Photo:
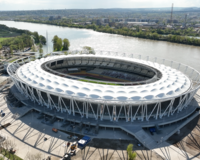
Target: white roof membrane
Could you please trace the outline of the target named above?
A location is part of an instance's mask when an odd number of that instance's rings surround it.
[[[172,97],[180,95],[190,89],[191,83],[189,78],[181,72],[170,67],[147,61],[132,58],[107,56],[83,55],[70,55],[66,56],[62,55],[63,56],[54,56],[40,59],[23,65],[17,71],[17,76],[23,81],[29,85],[33,87],[49,93],[55,95],[61,95],[62,97],[66,97],[73,96],[79,98],[88,98],[98,100],[104,100],[127,101],[149,101],[163,99]],[[157,69],[162,73],[161,79],[155,82],[147,84],[131,86],[113,86],[94,83],[83,82],[66,78],[51,74],[51,73],[44,71],[41,67],[42,64],[51,60],[79,57],[84,57],[84,63],[88,63],[88,58],[95,58],[102,57],[109,60],[114,60],[127,61],[127,62],[144,64]]]

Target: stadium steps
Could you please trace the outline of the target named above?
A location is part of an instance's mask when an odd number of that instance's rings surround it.
[[[158,147],[158,145],[156,141],[151,137],[139,126],[135,127],[134,125],[134,127],[130,126],[124,126],[122,127],[121,128],[121,129],[132,135],[137,139],[146,147],[149,149],[153,149]]]
[[[160,136],[155,137],[155,136],[153,137],[142,129],[140,126],[133,127],[131,126],[122,126],[121,129],[122,129],[128,133],[132,135],[137,139],[146,147],[151,150],[156,148],[159,147],[160,141]],[[165,141],[174,134],[178,131],[188,123],[192,120],[199,115],[199,111],[195,112],[190,116],[190,117],[185,120],[174,129],[169,132],[169,133],[165,135],[164,134],[162,139],[163,143]]]
[[[193,119],[199,115],[199,111],[197,112],[196,112],[191,116],[188,118],[174,130],[168,134],[162,139],[165,140],[166,140],[174,134],[188,123],[193,120]]]
[[[181,159],[186,160],[190,159],[195,160],[200,160],[199,158],[195,157],[192,155],[183,150],[172,145],[166,142],[167,141],[160,142],[153,140],[151,136],[146,133],[140,126],[136,127],[124,126],[120,128],[132,135],[137,139],[146,147],[150,150],[154,151],[156,153],[164,159],[169,160]]]

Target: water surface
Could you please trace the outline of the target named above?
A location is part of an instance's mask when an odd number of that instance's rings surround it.
[[[162,58],[169,59],[183,63],[193,67],[200,71],[200,47],[196,46],[186,45],[167,42],[161,41],[157,41],[145,39],[116,35],[104,33],[101,33],[86,29],[79,29],[64,27],[50,25],[30,23],[23,22],[5,21],[0,21],[0,24],[4,24],[10,27],[14,27],[20,29],[26,29],[32,31],[36,31],[40,34],[46,36],[46,32],[48,32],[48,51],[53,51],[53,45],[51,41],[54,35],[57,35],[62,38],[68,38],[71,44],[70,49],[72,50],[79,49],[84,46],[89,46],[99,50],[107,50],[119,52],[138,54],[145,56],[149,55],[150,56],[156,56]],[[46,47],[44,47],[44,51],[46,52]]]

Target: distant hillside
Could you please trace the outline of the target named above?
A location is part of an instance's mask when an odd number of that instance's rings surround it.
[[[167,8],[131,8],[133,9],[127,8],[128,9],[121,8],[103,9],[102,8],[98,9],[70,9],[52,10],[32,10],[14,11],[0,11],[0,17],[4,17],[27,16],[39,16],[46,17],[50,15],[59,15],[61,16],[76,15],[80,13],[81,13],[84,15],[94,15],[92,14],[99,15],[104,15],[104,13],[111,13],[109,14],[122,13],[139,12],[139,13],[144,12],[166,12],[171,12],[171,8],[169,7],[165,7]],[[185,12],[185,11],[189,12],[193,12],[200,11],[200,8],[194,7],[185,8],[179,7],[174,7],[174,12]]]

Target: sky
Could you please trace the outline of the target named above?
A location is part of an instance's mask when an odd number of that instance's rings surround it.
[[[106,8],[151,8],[170,7],[174,2],[174,7],[200,7],[200,0],[148,0],[0,0],[0,11],[3,10],[28,10],[49,9],[85,9]]]

